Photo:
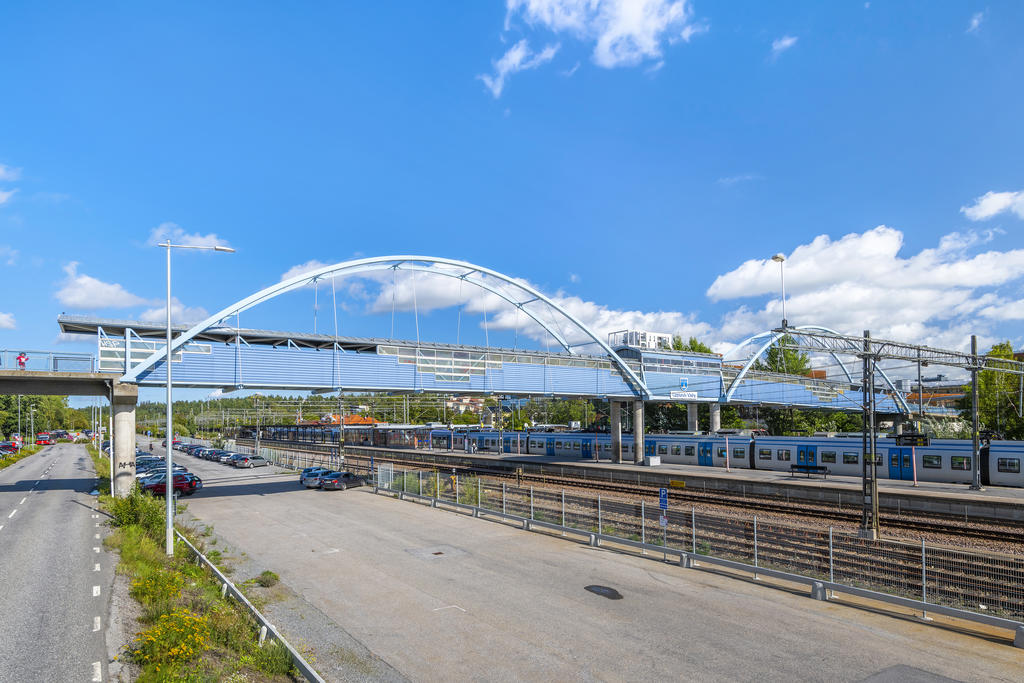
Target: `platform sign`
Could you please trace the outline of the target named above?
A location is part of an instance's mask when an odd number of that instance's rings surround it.
[[[659,495],[659,506],[662,511],[668,510],[668,493],[667,488],[660,488]]]
[[[896,445],[902,447],[926,447],[930,446],[930,436],[925,434],[898,434],[896,437]]]

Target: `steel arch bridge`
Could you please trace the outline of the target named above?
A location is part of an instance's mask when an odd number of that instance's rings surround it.
[[[422,255],[398,255],[366,258],[346,261],[318,268],[265,288],[218,311],[173,339],[170,350],[172,354],[179,352],[198,335],[225,322],[231,317],[276,297],[322,280],[385,271],[406,271],[427,273],[452,278],[495,295],[535,322],[547,332],[570,354],[577,354],[577,347],[595,344],[604,352],[639,399],[651,399],[651,393],[642,379],[609,345],[577,318],[539,291],[526,283],[494,270],[463,261]],[[140,363],[127,370],[119,381],[126,383],[139,383],[141,377],[166,358],[167,349],[158,349]],[[583,338],[589,340],[581,344],[571,343],[558,320],[565,320]]]

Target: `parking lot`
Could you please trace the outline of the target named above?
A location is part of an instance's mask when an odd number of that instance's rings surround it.
[[[884,680],[904,679],[916,669],[959,680],[1018,680],[1023,658],[1019,649],[904,619],[760,587],[756,583],[599,549],[374,494],[367,487],[335,492],[300,488],[297,475],[270,467],[246,471],[179,455],[206,483],[188,502],[192,515],[215,526],[217,534],[261,565],[278,573],[286,584],[395,669],[413,680],[631,679],[770,680],[860,680],[883,672]]]

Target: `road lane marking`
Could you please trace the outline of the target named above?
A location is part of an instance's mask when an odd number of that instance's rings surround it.
[[[435,608],[431,611],[439,611],[453,608],[459,610],[463,612],[466,612],[466,610],[462,608],[457,605],[449,605],[443,607]]]
[[[26,503],[27,497],[23,497],[19,505],[22,505]]]
[[[95,585],[94,587],[93,585],[93,597],[96,597],[100,596],[100,592],[101,588],[99,585]]]
[[[0,530],[4,529],[3,528],[3,525],[0,525]]]
[[[94,566],[94,572],[100,572],[101,570],[101,565],[98,563],[97,562]]]
[[[101,628],[101,619],[99,616],[95,616],[93,620],[93,632],[98,632]]]
[[[101,683],[102,679],[102,667],[100,661],[92,663],[93,674],[91,680],[95,683]]]
[[[10,513],[10,514],[8,518],[13,518],[17,511],[17,508]]]
[[[99,540],[100,536],[99,532],[98,534],[97,532],[94,536],[95,539],[98,540]]]
[[[95,547],[93,548],[94,552],[98,554],[100,552],[100,548],[99,547]]]

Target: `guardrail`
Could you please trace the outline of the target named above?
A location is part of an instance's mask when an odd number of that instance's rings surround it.
[[[280,642],[289,652],[295,666],[306,679],[315,683],[326,683],[324,679],[320,676],[302,656],[230,580],[207,558],[179,532],[175,530],[176,535],[180,541],[184,543],[195,556],[200,564],[204,565],[213,572],[222,586],[222,595],[229,594],[244,605],[254,617],[260,625],[259,642],[261,646],[268,635]]]
[[[96,367],[95,358],[92,354],[38,350],[16,350],[0,349],[0,369],[20,369],[36,371],[61,372],[94,372]],[[26,358],[23,367],[19,359],[23,354]]]

